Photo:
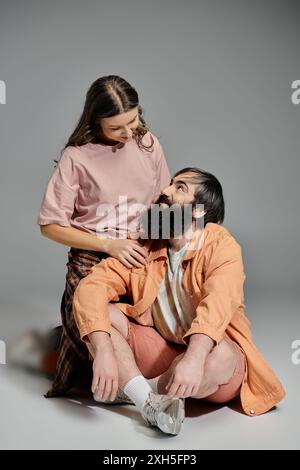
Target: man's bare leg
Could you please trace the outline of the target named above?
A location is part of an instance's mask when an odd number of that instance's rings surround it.
[[[200,387],[195,395],[193,395],[193,398],[204,398],[214,393],[219,389],[220,385],[228,383],[235,369],[237,361],[237,354],[234,346],[226,340],[222,340],[217,346],[216,345],[207,357],[205,362],[203,379]],[[169,369],[155,379],[157,383],[157,387],[158,393],[163,394],[167,393],[166,387],[177,363],[181,360],[184,355],[184,352],[174,359]]]
[[[154,393],[146,378],[142,376],[141,372],[137,366],[132,350],[126,340],[128,332],[127,318],[110,303],[109,308],[111,327],[111,339],[118,366],[118,373],[119,387],[124,391],[139,409],[143,417],[148,424],[157,427],[165,433],[175,435],[179,433],[184,417],[184,401],[177,398],[170,398]],[[95,357],[95,353],[93,349],[89,347],[92,356]]]
[[[224,338],[211,352],[207,357],[205,362],[203,379],[200,387],[193,398],[203,398],[217,391],[220,385],[228,383],[234,371],[237,361],[237,355],[235,347]],[[120,389],[122,388],[134,377],[143,375],[138,368],[132,351],[126,340],[128,333],[128,319],[119,309],[112,304],[109,304],[110,321],[112,326],[112,340],[117,360],[120,365],[119,380]],[[184,354],[184,352],[174,359],[169,369],[159,376],[149,381],[153,389],[160,394],[167,394],[166,387],[176,365],[182,358]]]
[[[128,320],[113,304],[109,304],[109,309],[111,328],[111,339],[118,365],[118,372],[119,386],[122,390],[126,384],[133,378],[142,374],[137,365],[132,351],[126,340],[128,333]],[[94,359],[95,353],[91,344],[88,344],[89,351]]]

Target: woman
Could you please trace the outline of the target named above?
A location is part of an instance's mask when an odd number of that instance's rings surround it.
[[[63,150],[46,188],[39,215],[38,220],[43,235],[59,243],[69,246],[66,281],[61,303],[62,332],[56,369],[56,376],[50,391],[44,396],[48,397],[62,395],[74,384],[76,371],[81,364],[81,371],[88,365],[89,354],[87,348],[80,340],[78,331],[72,315],[72,302],[74,292],[80,280],[88,274],[93,266],[109,255],[118,259],[127,267],[139,267],[144,264],[147,253],[139,242],[130,238],[130,232],[135,231],[139,216],[130,210],[141,204],[148,206],[162,189],[169,184],[170,176],[163,150],[158,140],[147,128],[136,91],[129,83],[119,76],[110,75],[99,78],[92,84],[87,93],[83,112],[75,129]],[[107,215],[107,208],[111,209]]]

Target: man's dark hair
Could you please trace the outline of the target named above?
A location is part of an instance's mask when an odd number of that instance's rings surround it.
[[[204,227],[207,223],[212,222],[218,224],[222,224],[225,216],[225,206],[222,187],[217,178],[212,174],[200,169],[193,167],[187,167],[177,172],[173,177],[175,177],[181,174],[189,172],[194,174],[191,179],[191,183],[196,183],[198,186],[195,191],[195,204],[204,204],[204,210],[207,211],[204,217]]]

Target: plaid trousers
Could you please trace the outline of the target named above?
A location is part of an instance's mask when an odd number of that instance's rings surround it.
[[[92,267],[108,256],[107,253],[71,248],[68,254],[67,271],[65,289],[62,297],[61,304],[62,333],[59,346],[56,373],[51,389],[44,395],[46,398],[64,395],[68,391],[74,386],[85,384],[85,380],[91,380],[92,374],[92,361],[89,360],[89,355],[87,347],[80,339],[79,331],[75,322],[72,311],[73,297],[76,288],[81,279],[88,275]]]

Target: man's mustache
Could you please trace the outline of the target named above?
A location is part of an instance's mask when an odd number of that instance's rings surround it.
[[[150,208],[140,215],[141,238],[152,239],[168,239],[182,236],[187,229],[192,225],[192,204],[183,205],[177,204],[172,204],[166,196],[162,194]],[[168,207],[160,207],[160,203],[165,203]]]
[[[155,203],[155,204],[159,204],[163,203],[168,205],[170,207],[172,204],[170,200],[169,202],[169,198],[166,195],[162,194],[161,194]]]

